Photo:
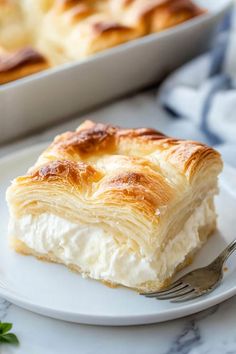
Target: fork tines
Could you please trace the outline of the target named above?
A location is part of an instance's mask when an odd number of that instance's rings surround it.
[[[159,300],[170,300],[173,302],[181,302],[190,300],[195,298],[199,295],[196,294],[194,287],[193,289],[189,284],[186,284],[180,281],[176,281],[168,287],[162,290],[155,292],[146,293],[142,293],[139,295],[143,295],[149,298],[155,298]]]

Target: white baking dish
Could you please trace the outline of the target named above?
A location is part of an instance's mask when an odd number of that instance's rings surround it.
[[[231,0],[200,0],[196,2],[210,11],[206,14],[198,17],[158,34],[153,34],[121,45],[92,56],[84,61],[70,63],[0,86],[0,143],[60,120],[65,119],[113,98],[124,95],[132,91],[158,82],[169,72],[191,58],[205,50],[211,42],[217,25],[231,6]]]

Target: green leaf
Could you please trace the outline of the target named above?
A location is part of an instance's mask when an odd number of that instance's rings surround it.
[[[4,334],[0,335],[0,344],[1,342],[3,343],[18,344],[19,344],[19,341],[16,335],[12,333],[7,333],[9,334]]]
[[[8,332],[12,329],[12,324],[10,323],[0,323],[0,334],[4,334]]]
[[[4,323],[0,321],[0,343],[6,343],[15,344],[19,344],[19,341],[16,335],[12,333],[8,333],[12,328],[12,323]]]

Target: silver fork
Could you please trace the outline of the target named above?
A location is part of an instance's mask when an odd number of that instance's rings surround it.
[[[149,298],[155,298],[159,300],[171,300],[171,302],[182,302],[191,300],[211,292],[218,286],[221,281],[223,277],[223,266],[225,262],[231,254],[235,251],[236,247],[236,239],[225,248],[215,260],[211,262],[208,266],[194,270],[181,277],[176,281],[166,288],[160,291],[147,293],[142,293],[139,295],[143,295]]]

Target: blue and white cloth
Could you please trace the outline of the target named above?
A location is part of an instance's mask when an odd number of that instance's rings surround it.
[[[236,168],[236,14],[231,12],[226,18],[221,28],[211,51],[195,59],[176,71],[164,82],[159,91],[158,96],[158,102],[176,119],[187,119],[194,124],[195,128],[203,133],[208,144],[219,146],[223,153],[227,150],[231,152],[231,157],[229,157]]]

